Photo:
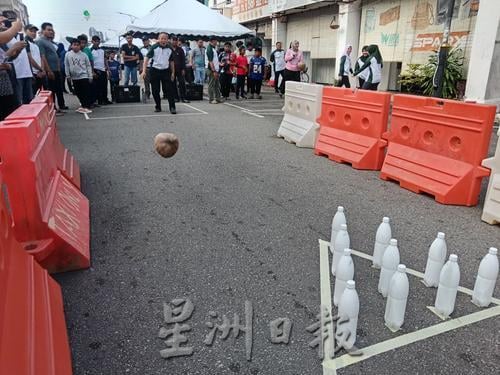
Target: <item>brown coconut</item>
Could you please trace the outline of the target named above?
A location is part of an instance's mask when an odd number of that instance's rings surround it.
[[[154,147],[158,154],[165,158],[171,157],[175,155],[179,147],[179,141],[176,135],[169,133],[160,133],[155,136],[154,141]]]

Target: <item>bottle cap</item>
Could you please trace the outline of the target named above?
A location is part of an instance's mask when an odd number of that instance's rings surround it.
[[[437,238],[441,239],[445,239],[445,233],[442,232],[438,232],[437,237]]]
[[[383,223],[389,223],[390,222],[390,218],[388,217],[383,217]]]
[[[397,239],[391,239],[390,241],[390,245],[393,246],[397,246],[398,244]]]
[[[344,212],[344,207],[342,206],[338,206],[338,207],[337,211],[340,212]]]
[[[491,247],[489,250],[489,254],[493,255],[497,255],[498,251],[498,249],[494,247]]]
[[[449,256],[449,260],[453,262],[457,262],[458,260],[458,256],[456,254],[452,254]]]
[[[406,273],[406,266],[403,264],[399,264],[397,270],[399,271],[397,272]]]
[[[343,254],[344,252],[344,256],[350,256],[351,254],[351,249],[346,248],[345,250],[344,248]]]
[[[342,229],[340,230],[347,230],[347,225],[345,224],[341,224],[340,228]]]
[[[348,280],[346,284],[346,288],[351,289],[355,289],[355,281],[353,280]]]

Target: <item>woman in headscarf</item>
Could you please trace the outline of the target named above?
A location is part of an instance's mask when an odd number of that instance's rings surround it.
[[[353,70],[357,71],[362,67],[368,58],[369,55],[368,50],[368,46],[363,46],[362,50],[362,54],[358,59],[355,65],[355,69]],[[362,88],[369,75],[369,70],[365,70],[361,72],[358,74],[359,88]]]
[[[351,87],[349,79],[349,74],[352,74],[352,65],[350,55],[352,51],[352,45],[348,44],[345,48],[344,52],[341,58],[339,66],[339,75],[338,73],[340,83],[339,87],[345,86],[347,88]]]
[[[282,97],[285,92],[286,81],[295,81],[300,82],[300,71],[304,69],[304,57],[302,51],[299,50],[299,42],[295,39],[291,44],[285,55],[285,60],[286,64],[283,78],[280,89],[280,97]]]
[[[381,80],[382,69],[383,65],[383,60],[381,54],[377,45],[369,45],[368,50],[369,56],[362,66],[354,72],[354,76],[358,75],[366,69],[369,69],[369,73],[368,77],[361,88],[363,89],[376,91]]]

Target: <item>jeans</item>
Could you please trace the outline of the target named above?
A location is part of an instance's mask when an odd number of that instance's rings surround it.
[[[33,98],[33,89],[32,84],[33,78],[29,77],[30,78],[18,78],[17,81],[17,89],[18,101],[23,104],[29,104]]]
[[[237,75],[236,94],[236,98],[239,98],[240,94],[242,98],[246,97],[244,86],[245,86],[245,81],[246,75]]]
[[[214,72],[209,69],[207,69],[206,73],[208,77],[208,88],[209,100],[211,101],[216,100],[220,100],[221,98],[220,83],[219,79],[216,79]]]
[[[262,80],[257,80],[249,78],[248,78],[250,89],[250,91],[252,95],[256,94],[260,96],[261,92],[262,82]]]
[[[138,81],[137,74],[137,66],[130,67],[130,66],[125,65],[124,74],[124,85],[127,86],[129,85],[129,82],[131,79],[132,85],[136,85]]]
[[[164,87],[167,91],[166,94],[168,99],[170,111],[171,110],[175,109],[174,90],[174,84],[171,80],[171,73],[170,69],[161,70],[154,68],[150,68],[150,80],[152,93],[155,103],[157,109],[161,109],[160,87]]]
[[[197,84],[203,85],[205,81],[205,68],[203,67],[194,67],[194,74],[195,78],[194,83]]]

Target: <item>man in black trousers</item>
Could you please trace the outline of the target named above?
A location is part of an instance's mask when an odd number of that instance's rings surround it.
[[[186,58],[184,50],[182,47],[182,43],[177,37],[173,37],[172,42],[173,46],[172,47],[174,53],[175,75],[176,79],[174,83],[175,95],[175,101],[178,103],[179,99],[184,103],[190,103],[186,98],[186,84],[185,80],[186,66]]]

